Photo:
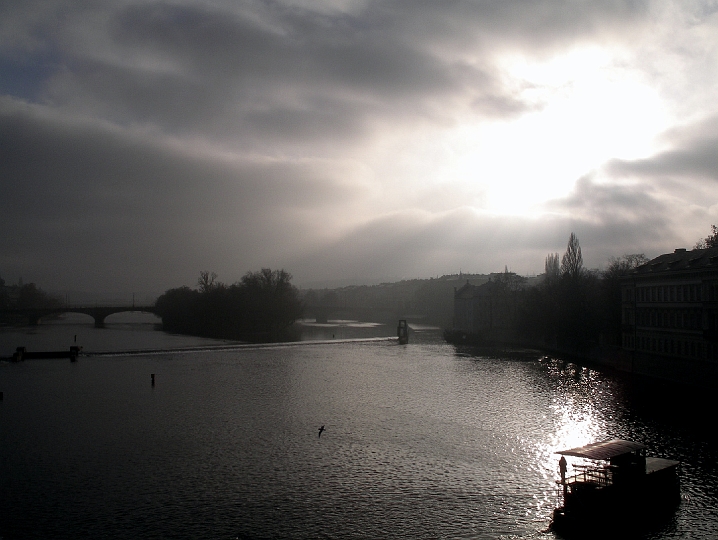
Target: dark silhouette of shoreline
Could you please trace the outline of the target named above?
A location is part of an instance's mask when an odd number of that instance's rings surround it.
[[[303,305],[298,296],[297,290],[291,283],[292,276],[284,270],[263,269],[256,272],[249,272],[238,282],[228,286],[216,280],[216,273],[202,272],[198,281],[198,289],[191,289],[186,286],[169,290],[159,297],[156,303],[156,311],[163,321],[163,330],[171,332],[205,337],[254,342],[290,341],[297,338],[293,325],[303,314]]]

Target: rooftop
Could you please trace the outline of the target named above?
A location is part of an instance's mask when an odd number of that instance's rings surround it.
[[[688,250],[684,249],[677,249],[672,253],[661,255],[636,268],[633,273],[640,275],[662,272],[702,269],[718,269],[718,248]]]
[[[609,460],[614,457],[634,452],[645,448],[645,445],[636,442],[618,439],[614,439],[608,441],[593,443],[583,446],[556,452],[558,454],[595,460]]]

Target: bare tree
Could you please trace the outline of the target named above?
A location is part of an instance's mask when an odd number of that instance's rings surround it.
[[[712,233],[705,239],[707,248],[711,248],[718,247],[718,227],[715,225],[711,225]]]
[[[527,280],[527,279],[508,270],[506,265],[503,273],[490,274],[490,280],[497,284],[505,291],[515,292],[523,289]]]
[[[718,247],[718,227],[715,225],[711,225],[711,234],[705,238],[700,239],[695,245],[693,249],[702,249]]]
[[[203,293],[209,292],[215,288],[217,284],[216,283],[217,274],[214,272],[210,272],[205,270],[200,272],[200,276],[197,282],[200,292]]]
[[[572,232],[569,239],[566,251],[561,261],[561,276],[568,277],[574,279],[581,276],[583,269],[582,255],[579,241],[575,234]]]
[[[611,258],[608,267],[603,273],[603,277],[606,279],[616,279],[627,274],[632,270],[648,262],[650,260],[642,253],[640,254],[626,254],[619,258]]]

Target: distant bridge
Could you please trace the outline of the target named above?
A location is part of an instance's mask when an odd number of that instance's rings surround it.
[[[61,306],[45,308],[18,308],[6,310],[3,312],[10,314],[25,316],[30,326],[38,325],[41,318],[51,315],[66,313],[80,313],[90,315],[94,320],[95,327],[100,328],[104,327],[106,317],[112,314],[124,312],[140,312],[158,314],[154,305],[150,306]]]

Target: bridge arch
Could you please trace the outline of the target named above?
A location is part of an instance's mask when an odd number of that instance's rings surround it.
[[[27,318],[29,325],[37,325],[42,318],[53,314],[70,313],[80,313],[88,315],[93,318],[95,327],[101,328],[104,327],[106,317],[112,314],[117,313],[135,311],[157,314],[154,306],[60,306],[62,307],[29,309],[16,310],[16,312],[24,314]]]
[[[107,315],[104,323],[109,324],[137,323],[141,324],[148,323],[156,323],[162,320],[156,313],[130,309],[125,311],[120,311]]]
[[[92,323],[94,324],[94,319],[91,315],[84,313],[79,313],[68,310],[59,309],[51,313],[44,313],[38,316],[36,322],[31,321],[31,316],[28,317],[29,322],[32,326],[43,323],[53,323],[52,318],[57,316],[70,315],[74,315],[78,317],[72,321],[79,324]]]

